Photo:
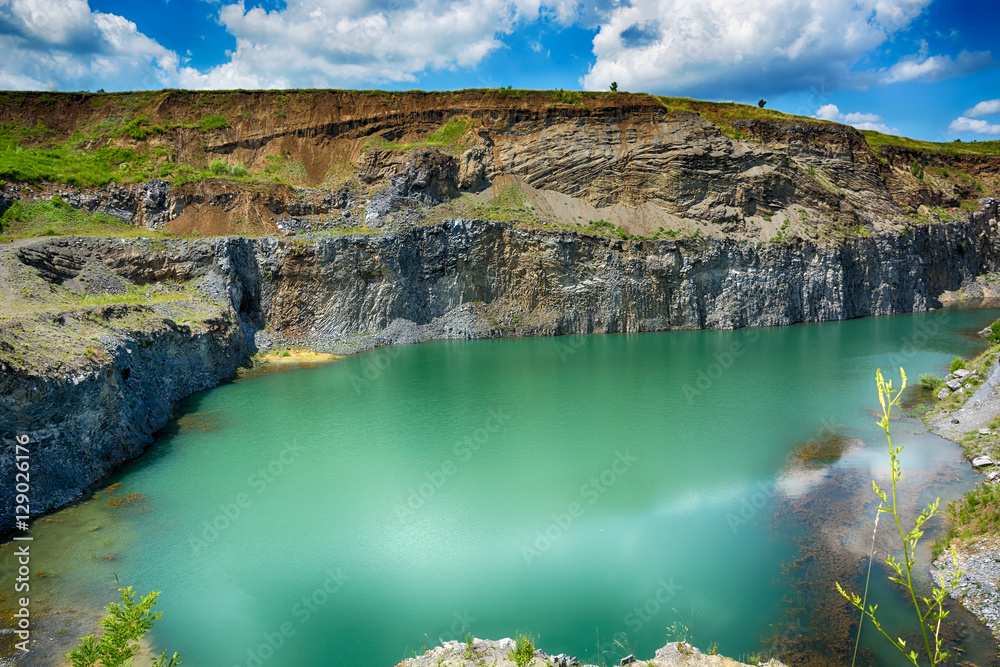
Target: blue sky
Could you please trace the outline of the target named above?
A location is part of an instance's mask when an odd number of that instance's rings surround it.
[[[1000,54],[995,36],[1000,25],[994,2],[927,0],[603,0],[585,3],[568,0],[261,0],[0,0],[0,88],[51,90],[124,90],[170,88],[367,88],[432,90],[500,86],[601,90],[615,80],[623,90],[752,103],[763,97],[771,108],[929,140],[1000,139]]]

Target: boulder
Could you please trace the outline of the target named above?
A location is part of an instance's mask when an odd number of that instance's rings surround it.
[[[944,387],[938,392],[937,396],[938,400],[942,400],[946,398],[951,394],[951,389]]]
[[[635,658],[633,654],[630,654],[620,660],[620,666],[628,665],[635,662]]]
[[[966,369],[959,369],[953,372],[954,377],[959,380],[963,380],[973,374],[972,372]]]
[[[163,227],[171,218],[168,195],[170,186],[170,182],[159,180],[151,180],[142,185],[140,192],[140,203],[146,229],[153,230]]]
[[[992,430],[988,428],[980,428],[977,432],[981,435],[988,435],[992,434]]]
[[[971,462],[974,467],[983,467],[987,466],[994,465],[994,461],[990,457],[981,455],[973,458]]]
[[[956,379],[957,380],[950,380],[945,383],[948,388],[953,391],[957,391],[961,389],[962,385],[960,381]]]

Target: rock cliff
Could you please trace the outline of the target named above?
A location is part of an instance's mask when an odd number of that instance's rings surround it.
[[[920,311],[936,305],[935,297],[982,273],[1000,268],[996,228],[998,201],[989,199],[967,220],[918,226],[905,235],[883,232],[831,246],[811,243],[767,244],[710,239],[624,240],[557,231],[523,229],[506,222],[455,220],[382,234],[335,236],[308,243],[270,238],[227,237],[189,240],[65,238],[15,243],[2,250],[3,317],[0,321],[0,436],[8,448],[19,434],[32,441],[32,511],[37,514],[70,500],[116,465],[138,455],[167,420],[175,401],[227,378],[252,351],[276,341],[341,352],[433,339],[760,326]],[[7,490],[0,528],[12,529],[13,496]],[[3,457],[0,476],[13,478],[12,457]]]

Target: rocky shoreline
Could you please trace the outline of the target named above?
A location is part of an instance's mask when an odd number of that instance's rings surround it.
[[[450,641],[426,652],[422,655],[399,663],[396,667],[477,667],[483,665],[494,667],[514,667],[516,663],[510,656],[515,647],[515,641],[509,638],[496,641],[470,638],[468,642]],[[748,664],[715,654],[704,654],[697,648],[685,642],[671,642],[656,651],[654,656],[647,660],[638,659],[633,655],[626,656],[619,661],[620,666],[633,665],[640,667],[665,667],[671,665],[691,667],[741,667]],[[593,665],[583,665],[576,658],[564,654],[550,655],[538,648],[528,666],[578,667],[596,667]],[[770,667],[783,667],[783,662],[772,660],[748,663]]]
[[[1000,479],[993,462],[1000,459],[1000,437],[990,425],[1000,414],[1000,360],[987,358],[988,364],[982,371],[961,369],[946,376],[947,385],[936,395],[940,404],[925,416],[928,430],[961,446],[971,465],[985,475],[980,484],[996,484]],[[1000,535],[985,535],[971,543],[953,543],[954,554],[949,548],[932,563],[931,576],[938,583],[951,580],[951,575],[959,568],[962,573],[951,595],[988,627],[1000,646]]]

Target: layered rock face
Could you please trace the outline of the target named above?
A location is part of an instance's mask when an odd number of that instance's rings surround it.
[[[764,326],[926,310],[941,292],[1000,265],[996,228],[997,200],[985,200],[983,209],[965,221],[921,226],[902,236],[884,232],[835,246],[741,243],[711,239],[624,241],[571,233],[519,229],[507,223],[457,220],[384,234],[332,237],[309,245],[263,237],[162,241],[143,239],[57,239],[8,248],[3,254],[4,281],[26,285],[29,310],[4,320],[0,335],[0,436],[9,448],[17,435],[29,435],[33,449],[32,512],[37,513],[64,503],[120,463],[139,454],[166,421],[175,402],[230,375],[260,341],[276,340],[342,352],[431,339]],[[187,284],[150,303],[52,308],[53,294],[73,295],[84,281],[111,292]],[[13,498],[7,486],[0,529],[12,528]],[[12,456],[0,461],[0,477],[13,479]]]
[[[318,91],[285,94],[236,92],[222,95],[166,91],[144,95],[96,97],[85,95],[0,95],[0,121],[31,127],[45,124],[47,141],[61,141],[82,132],[89,135],[135,114],[159,128],[138,140],[118,131],[92,140],[91,145],[120,147],[144,155],[158,167],[147,173],[169,174],[181,167],[204,170],[214,161],[246,167],[252,179],[207,178],[182,184],[161,180],[83,190],[54,186],[71,206],[108,213],[142,228],[185,234],[297,234],[365,224],[379,230],[456,216],[432,210],[457,198],[514,184],[531,203],[535,223],[563,225],[606,218],[630,234],[652,236],[659,230],[767,242],[775,236],[820,241],[832,230],[839,236],[890,229],[899,232],[922,207],[952,207],[996,191],[1000,156],[944,151],[930,152],[896,146],[871,147],[859,131],[843,125],[776,113],[735,111],[724,105],[705,106],[702,115],[654,96],[487,91],[382,94]],[[14,197],[49,197],[52,187],[25,188],[7,177],[0,204]],[[198,129],[207,108],[212,108],[215,129]],[[717,114],[736,114],[730,122]]]

